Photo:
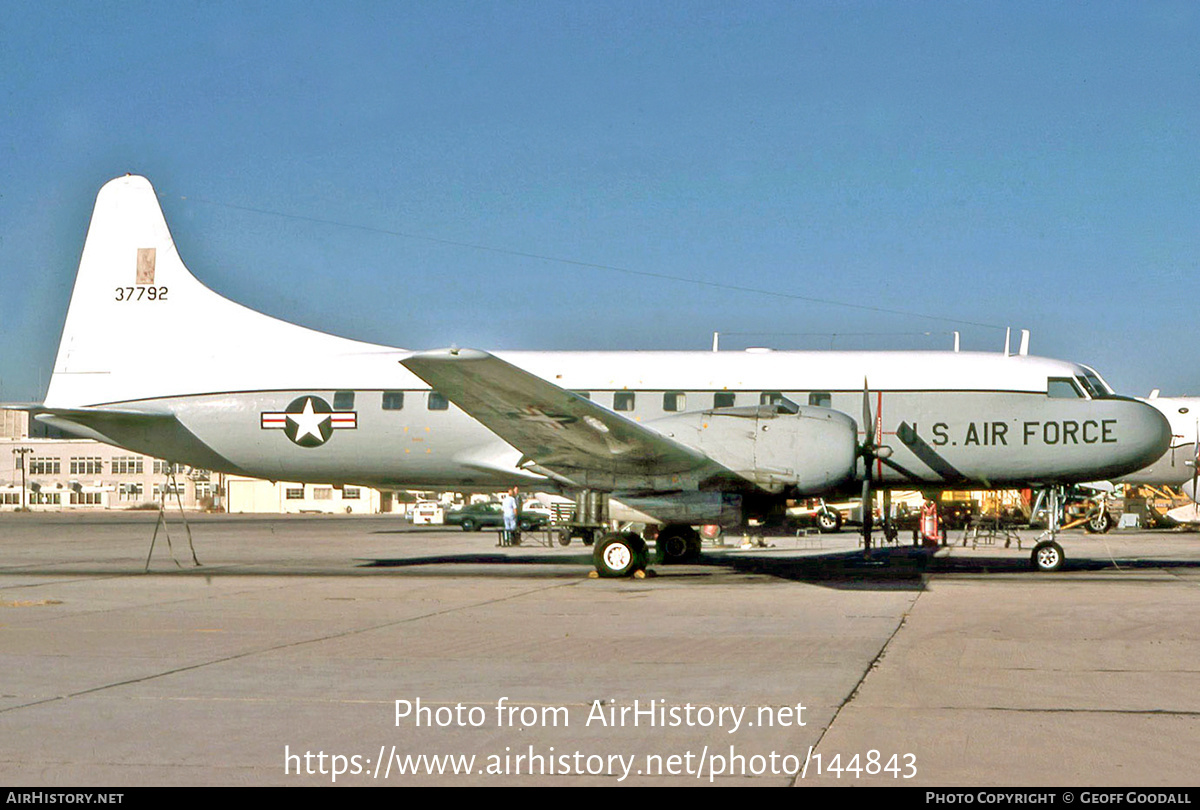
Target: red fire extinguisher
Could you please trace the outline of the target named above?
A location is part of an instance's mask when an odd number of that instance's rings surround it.
[[[920,521],[922,540],[927,544],[937,544],[941,541],[940,523],[936,503],[930,499],[925,502],[921,509]]]

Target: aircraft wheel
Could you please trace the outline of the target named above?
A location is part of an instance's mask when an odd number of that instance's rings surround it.
[[[608,578],[628,577],[638,570],[644,570],[646,563],[646,543],[634,533],[611,533],[603,536],[595,545],[593,553],[593,560],[596,571],[601,577]]]
[[[668,525],[659,532],[656,542],[660,561],[666,564],[682,564],[694,562],[699,558],[701,551],[701,541],[698,533],[689,526],[677,525]]]
[[[1084,524],[1085,530],[1090,533],[1106,533],[1113,527],[1113,520],[1111,514],[1106,510],[1102,510]]]
[[[1065,558],[1064,552],[1059,544],[1053,541],[1044,541],[1037,544],[1034,548],[1031,555],[1031,563],[1035,570],[1045,572],[1053,572],[1060,569]]]
[[[816,520],[818,530],[822,533],[830,533],[839,531],[842,524],[842,518],[839,512],[832,510],[826,510],[818,513]]]

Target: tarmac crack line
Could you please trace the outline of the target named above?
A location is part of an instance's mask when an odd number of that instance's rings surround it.
[[[885,641],[877,653],[865,669],[858,681],[848,695],[837,708],[829,722],[821,732],[816,742],[812,745],[810,750],[814,752],[818,749],[827,733],[832,729],[843,709],[853,701],[861,689],[867,677],[879,664],[891,643],[905,625],[920,596],[925,591],[919,591],[916,596],[901,616],[896,627]],[[796,787],[801,776],[798,772],[793,778],[790,786]]]
[[[479,608],[519,599],[530,595],[564,587],[575,586],[581,582],[572,581],[558,583],[517,593],[439,610],[364,627],[351,629],[316,637],[251,650],[143,676],[97,686],[64,695],[60,695],[0,709],[1,714],[83,696],[114,688],[147,682],[172,675],[198,670],[209,666],[226,663],[261,654],[296,648],[310,644],[334,640],[386,628],[424,620],[464,610]]]

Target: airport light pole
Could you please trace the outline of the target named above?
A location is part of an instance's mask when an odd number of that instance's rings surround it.
[[[16,460],[17,467],[22,471],[21,508],[23,511],[26,507],[26,494],[27,490],[26,479],[26,469],[25,456],[31,452],[31,448],[26,447],[14,448],[12,452]]]

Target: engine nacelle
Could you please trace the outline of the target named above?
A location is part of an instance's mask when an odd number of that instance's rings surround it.
[[[791,413],[777,406],[759,406],[716,409],[681,414],[645,423],[650,427],[682,443],[698,449],[715,461],[768,492],[777,493],[792,488],[800,494],[817,494],[838,487],[854,475],[857,456],[857,424],[846,414],[825,408],[801,407]]]

